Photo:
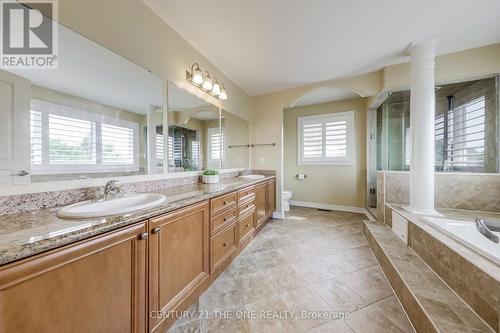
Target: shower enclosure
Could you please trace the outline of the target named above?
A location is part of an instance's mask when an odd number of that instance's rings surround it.
[[[499,157],[498,153],[499,139],[499,104],[498,100],[499,90],[498,76],[477,80],[436,86],[435,111],[435,171],[440,172],[458,172],[497,173],[499,169]],[[409,171],[411,161],[410,94],[409,90],[390,92],[378,107],[369,111],[369,163],[367,203],[368,208],[376,208],[377,179],[377,171]]]

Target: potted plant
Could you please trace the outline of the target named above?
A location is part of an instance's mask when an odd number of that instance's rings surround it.
[[[219,171],[214,169],[210,169],[203,171],[202,178],[203,183],[209,184],[218,183],[220,178],[219,175]]]

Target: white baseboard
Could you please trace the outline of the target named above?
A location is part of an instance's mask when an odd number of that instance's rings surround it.
[[[369,220],[375,221],[374,217],[364,208],[360,207],[349,206],[332,204],[327,204],[311,202],[306,202],[300,201],[290,200],[290,205],[310,208],[323,209],[329,210],[342,211],[356,213],[365,214]]]

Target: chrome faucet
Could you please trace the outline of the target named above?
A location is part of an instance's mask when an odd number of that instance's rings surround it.
[[[121,186],[117,180],[110,180],[105,184],[104,191],[103,200],[109,200],[114,198],[122,194],[122,190]]]

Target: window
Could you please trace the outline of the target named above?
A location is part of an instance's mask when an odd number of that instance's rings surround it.
[[[109,172],[118,171],[138,171],[138,124],[131,122],[105,117],[101,115],[56,104],[49,103],[36,100],[32,100],[32,105],[30,115],[31,156],[32,170],[34,174],[67,173]]]
[[[339,165],[350,165],[354,164],[353,148],[354,146],[354,111],[338,113],[307,117],[298,117],[298,123],[299,153],[298,160],[299,164]]]
[[[223,160],[223,150],[222,148],[224,144],[224,137],[219,130],[219,128],[208,128],[208,161],[209,167],[214,168],[219,168],[220,166],[219,161]]]
[[[464,169],[475,170],[483,170],[485,163],[485,98],[486,97],[482,96],[453,108],[448,111],[446,128],[444,129],[447,139],[443,145],[443,150],[444,170],[459,170]]]
[[[156,133],[155,136],[156,146],[155,144],[156,152],[156,161],[157,167],[161,167],[163,166],[164,156],[164,139],[163,134],[160,134]]]
[[[134,130],[131,128],[102,124],[102,164],[129,165],[134,165]]]

